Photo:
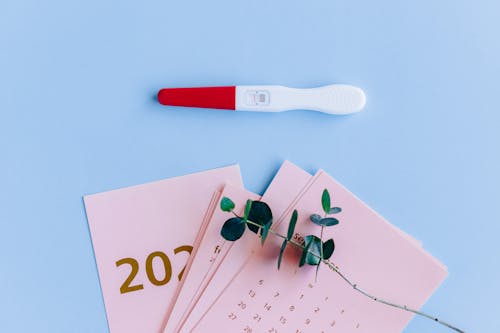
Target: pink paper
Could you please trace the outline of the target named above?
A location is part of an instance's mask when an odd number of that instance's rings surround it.
[[[298,269],[299,252],[291,247],[287,248],[281,270],[277,272],[276,259],[281,243],[271,236],[263,250],[253,255],[191,332],[215,331],[220,327],[229,332],[298,332],[303,333],[336,331],[346,333],[352,332],[389,333],[401,332],[412,317],[410,313],[375,302],[358,293],[337,275],[325,266],[320,267],[317,281],[315,281],[315,267],[309,265]],[[334,237],[336,249],[332,259],[346,275],[366,291],[380,297],[419,309],[447,275],[445,267],[422,249],[419,245],[395,228],[325,173],[320,172],[308,190],[303,194],[295,207],[300,212],[296,232],[302,235],[309,234],[319,235],[320,227],[309,221],[309,215],[322,211],[320,197],[326,187],[332,195],[332,205],[342,207],[342,213],[335,216],[341,221],[339,225],[324,229],[324,239]],[[274,227],[282,234],[286,234],[288,222]],[[241,262],[235,261],[235,266]]]
[[[213,193],[227,183],[243,188],[239,167],[237,165],[223,168],[92,195],[85,196],[84,199],[108,320],[110,332],[158,332],[169,304],[178,284],[180,274],[186,264],[190,249],[201,226],[210,203]]]

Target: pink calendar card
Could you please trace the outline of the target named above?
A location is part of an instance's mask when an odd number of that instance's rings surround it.
[[[201,228],[214,192],[229,183],[236,187],[243,188],[239,167],[235,165],[208,171],[92,195],[85,196],[84,201],[105,304],[110,331],[123,333],[132,332],[158,332],[171,299],[182,276],[185,266],[198,232]]]
[[[230,332],[294,332],[299,333],[336,331],[345,333],[354,332],[385,333],[400,332],[412,317],[410,313],[375,302],[358,293],[336,274],[323,265],[315,280],[315,267],[309,265],[298,269],[299,252],[293,248],[287,248],[281,270],[277,272],[276,259],[281,244],[271,237],[263,249],[246,261],[240,271],[190,331],[195,332],[213,331],[219,326]],[[320,198],[324,189],[328,189],[332,195],[333,205],[343,208],[338,216],[341,224],[325,229],[324,238],[334,237],[336,249],[332,259],[347,276],[362,289],[379,297],[419,309],[447,275],[446,268],[429,254],[417,243],[390,225],[384,219],[324,172],[320,172],[294,207],[300,213],[295,237],[307,234],[319,234],[320,227],[309,221],[309,215],[322,211]],[[274,226],[280,233],[286,234],[288,222]]]

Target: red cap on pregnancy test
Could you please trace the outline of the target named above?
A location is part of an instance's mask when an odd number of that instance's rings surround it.
[[[179,88],[167,88],[161,89],[158,93],[158,102],[163,105],[189,107],[206,108],[236,110],[236,86],[223,86],[221,87],[201,87]]]

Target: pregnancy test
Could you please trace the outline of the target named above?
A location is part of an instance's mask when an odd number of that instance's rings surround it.
[[[366,100],[365,95],[361,89],[353,86],[340,84],[334,84],[315,88],[300,89],[274,85],[203,87],[179,88],[163,88],[158,93],[158,102],[163,105],[231,110],[238,111],[277,112],[292,110],[312,110],[330,114],[342,115],[358,112],[364,107]]]

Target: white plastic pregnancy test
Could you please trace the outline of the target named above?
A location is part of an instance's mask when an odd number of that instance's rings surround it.
[[[278,112],[298,109],[303,110],[313,110],[325,113],[338,115],[358,112],[364,107],[366,99],[362,89],[348,85],[335,84],[315,88],[299,89],[275,85],[249,86],[200,87],[192,88],[165,88],[160,90],[158,94],[158,101],[164,105],[232,110],[239,111]]]

